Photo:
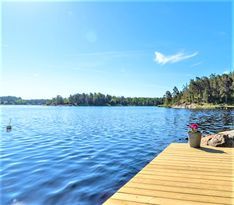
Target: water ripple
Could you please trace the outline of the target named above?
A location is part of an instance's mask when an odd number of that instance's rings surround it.
[[[2,192],[1,205],[68,205],[72,204],[87,205],[101,204],[141,169],[171,142],[185,142],[187,130],[187,124],[194,122],[199,123],[204,134],[217,132],[234,128],[234,111],[226,110],[198,110],[170,109],[150,107],[59,107],[34,106],[3,106],[2,110],[1,141],[1,154],[2,158],[1,171]],[[13,128],[12,132],[6,133],[4,128],[11,117]]]

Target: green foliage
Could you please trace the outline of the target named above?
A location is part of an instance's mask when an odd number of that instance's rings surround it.
[[[59,95],[49,100],[24,100],[20,98],[10,96],[4,97],[0,97],[0,104],[9,104],[16,105],[21,104],[28,105],[26,104],[39,105],[62,105],[83,106],[154,106],[162,104],[163,100],[162,98],[156,98],[134,97],[133,98],[127,97],[122,97],[124,96],[118,97],[109,95],[105,95],[101,93],[93,93],[87,94],[84,93],[80,94],[71,95],[67,98],[63,98],[63,97]]]
[[[57,97],[52,99],[48,104],[51,105],[62,105],[66,104],[76,106],[153,106],[157,105],[162,104],[162,98],[153,98],[133,97],[134,98],[127,97],[127,98],[122,96],[120,97],[113,96],[109,95],[105,95],[101,93],[93,93],[87,94],[83,93],[81,94],[77,93],[79,94],[70,95],[68,99],[64,98],[62,101],[61,97],[62,98],[61,96],[57,96]]]
[[[168,106],[169,105],[172,103],[172,98],[173,100],[172,95],[170,91],[166,91],[165,95],[164,96],[164,104]]]
[[[188,85],[184,86],[183,90],[180,92],[175,86],[172,93],[172,94],[168,90],[164,96],[164,105],[168,105],[184,103],[195,103],[199,104],[200,103],[223,104],[223,103],[228,104],[234,104],[234,72],[232,72],[228,74],[219,75],[211,74],[209,78],[207,77],[196,77],[196,79],[192,79]]]

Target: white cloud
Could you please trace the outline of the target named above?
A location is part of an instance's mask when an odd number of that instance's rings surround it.
[[[169,63],[174,63],[178,62],[194,57],[199,53],[197,52],[195,52],[189,55],[186,54],[182,52],[177,53],[173,55],[167,55],[167,56],[157,51],[155,53],[155,60],[158,64],[162,64],[163,65]]]

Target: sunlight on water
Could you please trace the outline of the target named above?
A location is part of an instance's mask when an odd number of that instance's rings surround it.
[[[234,111],[226,110],[200,110],[171,109],[151,107],[57,107],[35,106],[2,106],[1,143],[2,163],[1,167],[2,191],[2,204],[17,205],[44,205],[93,204],[100,204],[116,191],[158,154],[171,142],[186,142],[187,124],[197,122],[200,126],[203,133],[213,133],[224,130],[233,129]],[[12,119],[12,132],[6,132],[5,128],[10,118]]]
[[[17,201],[18,200],[14,199],[12,205],[27,205],[25,203]]]

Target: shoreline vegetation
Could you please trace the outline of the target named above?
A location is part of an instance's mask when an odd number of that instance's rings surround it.
[[[163,98],[163,103],[162,107],[180,108],[195,109],[230,109],[234,108],[234,72],[230,72],[229,74],[225,74],[219,75],[212,74],[208,77],[196,77],[195,79],[191,79],[189,83],[183,87],[182,91],[179,91],[175,85],[172,92],[168,91],[167,90]]]
[[[10,96],[0,97],[0,104],[7,105],[34,105],[63,106],[157,106],[163,104],[163,98],[158,98],[136,97],[122,97],[124,96],[118,97],[109,95],[105,95],[101,93],[93,93],[87,94],[83,93],[81,94],[77,94],[71,95],[67,98],[63,98],[62,96],[58,95],[57,97],[50,99],[29,100],[25,100],[19,97]]]
[[[68,98],[64,98],[58,94],[55,98],[49,99],[37,99],[25,100],[20,97],[10,96],[4,96],[0,97],[0,105],[29,105],[68,106],[153,106],[173,108],[200,109],[234,109],[234,72],[230,72],[229,74],[225,74],[219,75],[212,74],[208,77],[196,77],[195,79],[191,79],[189,83],[185,85],[180,92],[175,85],[172,92],[167,91],[163,97],[125,97],[123,96],[119,97],[108,95],[100,93],[93,93],[85,94],[86,93],[70,95]]]

